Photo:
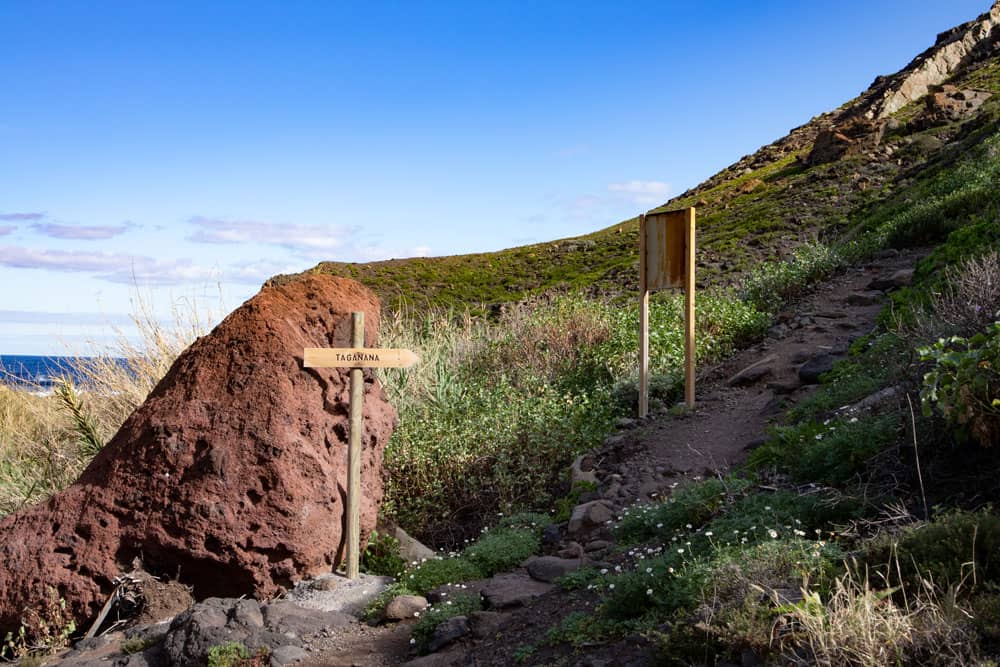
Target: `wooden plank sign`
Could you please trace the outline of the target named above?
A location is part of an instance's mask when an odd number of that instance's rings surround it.
[[[370,349],[346,348],[304,348],[304,367],[406,368],[420,361],[419,356],[407,349],[378,348]]]
[[[645,236],[646,260],[646,279],[647,289],[651,291],[670,288],[683,288],[685,284],[685,270],[687,262],[687,212],[689,210],[675,211],[646,215]]]
[[[639,394],[638,415],[643,418],[648,414],[649,350],[648,321],[648,297],[650,291],[675,287],[683,287],[685,292],[685,400],[689,409],[695,406],[695,260],[696,243],[695,228],[696,210],[692,207],[682,210],[640,215],[639,245],[640,265],[640,341]]]
[[[363,426],[363,368],[406,368],[419,361],[419,357],[408,349],[386,349],[364,348],[364,312],[353,312],[352,317],[352,348],[304,348],[303,367],[351,367],[350,375],[348,455],[348,481],[346,515],[347,523],[347,577],[355,580],[359,575],[360,547],[360,457]]]

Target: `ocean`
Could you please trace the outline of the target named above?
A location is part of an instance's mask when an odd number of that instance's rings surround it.
[[[67,376],[73,380],[75,384],[82,384],[80,375],[73,370],[82,363],[86,363],[87,357],[56,356],[6,355],[0,355],[0,383],[20,389],[49,390],[59,378]]]

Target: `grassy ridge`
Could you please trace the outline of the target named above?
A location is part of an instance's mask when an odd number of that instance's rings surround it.
[[[785,139],[737,163],[753,166],[726,169],[701,186],[666,203],[662,208],[698,207],[699,281],[700,286],[737,286],[744,275],[760,263],[788,258],[803,244],[835,241],[896,195],[907,190],[925,169],[943,168],[977,140],[971,136],[1000,117],[1000,61],[995,58],[956,77],[953,84],[995,92],[972,121],[925,128],[912,122],[924,104],[919,100],[895,113],[899,126],[887,132],[882,143],[893,147],[892,157],[851,156],[832,163],[808,166],[802,163],[812,144],[801,137],[814,135],[819,122],[817,118]],[[374,290],[388,310],[475,308],[526,300],[544,293],[583,290],[592,295],[617,297],[637,290],[637,218],[631,218],[586,235],[489,253],[429,258],[399,259],[366,263],[322,262],[309,271],[357,279]],[[296,279],[294,274],[272,278],[277,283]]]

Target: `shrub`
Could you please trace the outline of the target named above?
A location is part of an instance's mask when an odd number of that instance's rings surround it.
[[[400,554],[400,548],[399,541],[390,535],[373,531],[369,538],[367,546],[361,560],[361,569],[366,573],[385,576],[399,577],[406,568],[407,564]]]
[[[788,413],[787,418],[791,423],[825,418],[829,413],[845,405],[850,405],[867,397],[890,384],[893,380],[903,375],[905,362],[909,357],[909,345],[903,338],[890,332],[878,336],[866,338],[865,342],[852,346],[852,356],[837,362],[832,370],[821,378],[822,385],[818,391],[799,402]]]
[[[784,635],[782,658],[791,665],[849,665],[866,666],[897,664],[942,665],[980,664],[966,613],[946,599],[942,600],[931,589],[923,588],[901,605],[888,598],[886,592],[872,588],[869,581],[848,573],[837,580],[835,589],[825,602],[819,593],[809,592],[801,603],[784,606],[785,619],[799,629],[796,633]]]
[[[773,428],[769,439],[748,457],[748,464],[755,468],[774,466],[789,471],[796,480],[837,485],[845,483],[852,477],[865,472],[866,462],[895,442],[899,424],[897,415],[829,420],[821,423],[809,421],[794,425]]]
[[[514,528],[527,530],[540,538],[546,527],[552,524],[553,520],[549,515],[535,512],[522,512],[501,518],[497,523],[496,528],[499,529]]]
[[[487,532],[475,543],[466,548],[462,555],[478,567],[484,576],[492,576],[497,573],[513,568],[538,551],[540,547],[538,536],[531,530],[523,528],[501,528]]]
[[[460,593],[430,607],[422,614],[411,630],[411,636],[414,646],[420,654],[426,653],[429,643],[433,636],[434,632],[441,623],[451,618],[467,615],[482,608],[482,602],[478,593]]]
[[[992,323],[1000,319],[1000,253],[994,250],[981,255],[967,259],[959,265],[946,267],[940,288],[923,289],[922,292],[930,296],[926,308],[914,310],[910,328],[911,334],[919,340],[932,340],[953,335],[968,336],[984,330]]]
[[[224,643],[212,646],[208,649],[207,658],[207,663],[208,667],[241,667],[245,664],[250,663],[252,657],[250,649],[241,642],[233,641],[229,641]]]
[[[742,607],[747,597],[778,588],[795,588],[807,581],[816,586],[828,585],[844,552],[826,541],[809,541],[791,531],[762,530],[760,542],[725,546],[718,540],[703,540],[701,549],[692,539],[666,543],[657,556],[638,559],[633,569],[608,579],[605,587],[606,595],[600,606],[602,612],[615,620],[632,619],[648,616],[660,621],[669,619],[678,612],[693,612],[703,605],[709,605],[714,615],[723,609],[733,610]]]
[[[33,654],[48,655],[68,645],[70,637],[76,632],[75,622],[66,609],[66,602],[53,587],[48,587],[44,596],[36,605],[28,608],[23,614],[20,627],[15,634],[8,631],[0,648],[0,659],[13,658],[23,658]]]
[[[563,523],[570,519],[572,511],[579,503],[579,499],[583,493],[597,491],[597,485],[595,482],[580,480],[573,484],[566,496],[559,499],[555,502],[554,508],[555,512],[553,520],[558,523]]]
[[[437,587],[446,584],[473,580],[483,578],[484,574],[480,567],[467,558],[458,557],[427,560],[405,572],[399,583],[416,594],[423,595]]]
[[[732,490],[721,480],[715,479],[686,483],[676,488],[671,495],[661,502],[636,506],[626,509],[621,519],[614,529],[617,539],[624,544],[634,544],[658,537],[668,536],[674,532],[687,526],[701,526],[713,516],[723,505],[729,492],[737,493],[748,483],[743,480],[731,478]]]
[[[983,446],[990,446],[1000,440],[1000,346],[1000,321],[985,331],[967,339],[955,336],[938,340],[935,344],[918,349],[922,360],[931,363],[931,368],[924,376],[920,395],[924,413],[928,417],[935,411],[957,428],[959,435],[969,436]]]
[[[1000,584],[1000,517],[987,508],[977,512],[951,511],[937,516],[931,522],[911,527],[898,536],[880,538],[866,545],[863,558],[869,566],[884,568],[886,580],[915,589],[920,588],[922,580],[926,579],[943,586],[960,585],[967,591],[974,592],[984,588],[991,589]]]
[[[788,260],[779,262],[765,262],[753,270],[743,281],[740,294],[741,299],[763,312],[774,313],[787,301],[804,293],[817,281],[827,276],[844,265],[846,260],[836,249],[821,243],[812,243],[799,246]]]

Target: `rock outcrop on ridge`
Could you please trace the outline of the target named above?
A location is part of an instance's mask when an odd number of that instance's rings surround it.
[[[146,569],[192,586],[196,597],[253,595],[263,599],[274,595],[297,579],[329,572],[344,556],[343,513],[345,507],[349,385],[347,369],[307,369],[301,364],[304,347],[349,347],[352,310],[366,313],[366,346],[374,346],[380,307],[373,293],[352,280],[313,275],[293,284],[265,288],[182,354],[165,377],[72,486],[43,503],[2,519],[0,526],[0,634],[17,627],[24,609],[37,605],[51,587],[65,599],[74,618],[83,623],[97,614],[113,589],[113,579],[140,558]],[[383,490],[381,466],[384,447],[395,425],[396,413],[372,375],[366,372],[362,466],[361,526],[363,538],[374,528]]]

